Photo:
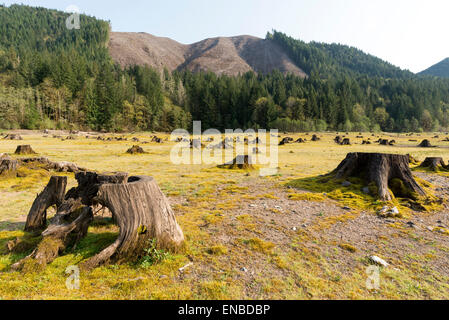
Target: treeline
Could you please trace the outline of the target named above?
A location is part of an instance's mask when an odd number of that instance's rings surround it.
[[[0,7],[0,128],[7,129],[23,128],[28,129],[86,129],[116,131],[142,130],[149,131],[171,131],[178,128],[190,129],[193,120],[202,120],[204,129],[273,128],[288,131],[322,131],[326,130],[353,131],[393,131],[400,132],[449,130],[449,79],[416,77],[389,64],[353,48],[338,45],[306,44],[277,32],[268,35],[268,39],[278,42],[310,76],[305,79],[291,75],[284,75],[276,71],[267,75],[248,73],[234,77],[203,73],[157,71],[148,67],[135,66],[124,70],[112,61],[107,51],[109,23],[81,15],[81,30],[67,30],[65,24],[66,14],[57,11],[23,6]]]
[[[396,79],[374,78],[365,76],[354,78],[347,76],[323,80],[315,73],[305,80],[291,75],[285,76],[278,72],[267,75],[257,75],[249,73],[239,77],[217,76],[211,73],[194,75],[186,72],[183,79],[187,92],[187,109],[195,119],[201,119],[206,127],[223,128],[276,128],[287,131],[322,131],[326,130],[410,132],[447,130],[449,126],[449,80],[431,79]]]

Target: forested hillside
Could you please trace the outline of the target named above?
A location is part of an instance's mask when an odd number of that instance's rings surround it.
[[[425,75],[440,77],[449,78],[449,58],[447,58],[442,61],[421,72],[420,74]]]
[[[396,78],[409,78],[413,76],[411,72],[402,70],[399,68],[374,56],[367,54],[356,48],[338,44],[330,44],[314,42],[306,43],[288,36],[280,32],[273,30],[273,32],[267,34],[267,39],[271,39],[283,47],[293,60],[304,70],[309,74],[314,71],[320,74],[320,77],[324,78],[341,77],[342,75],[355,76],[364,75],[373,77]]]
[[[64,24],[68,14],[52,10],[15,5],[0,8],[0,129],[20,128],[33,129],[56,128],[104,129],[113,131],[132,130],[153,130],[170,131],[176,128],[190,128],[192,120],[203,120],[203,128],[274,128],[291,131],[339,130],[353,131],[412,131],[449,130],[449,80],[418,77],[353,48],[345,46],[313,43],[307,44],[276,32],[267,35],[267,40],[277,42],[297,65],[310,76],[305,79],[275,71],[265,75],[249,72],[235,77],[203,72],[160,72],[145,66],[133,66],[123,69],[113,62],[107,50],[109,23],[81,15],[81,30],[68,30]]]

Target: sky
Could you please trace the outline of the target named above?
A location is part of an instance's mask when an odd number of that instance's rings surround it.
[[[7,5],[18,3],[62,10],[74,4],[82,12],[111,22],[113,31],[130,32],[146,32],[158,36],[168,37],[185,44],[193,43],[207,38],[221,36],[251,35],[261,37],[273,29],[283,32],[297,39],[330,43],[340,43],[356,47],[402,68],[415,72],[419,72],[444,59],[449,57],[449,27],[448,22],[449,0],[130,0],[126,1],[110,0],[30,0],[14,1],[0,0]]]

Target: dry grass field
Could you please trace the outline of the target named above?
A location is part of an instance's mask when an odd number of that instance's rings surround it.
[[[186,238],[186,249],[176,254],[162,252],[163,258],[159,263],[134,263],[101,267],[81,274],[80,290],[67,290],[65,269],[77,264],[98,252],[115,240],[119,230],[105,217],[97,217],[88,234],[76,248],[70,248],[40,272],[15,272],[10,270],[11,265],[30,253],[11,254],[6,248],[6,242],[24,236],[23,227],[28,211],[36,196],[47,184],[51,173],[37,171],[20,178],[0,178],[0,299],[445,299],[449,298],[449,210],[446,204],[430,206],[425,211],[413,211],[398,199],[396,203],[402,216],[388,219],[378,217],[377,211],[383,205],[354,187],[317,185],[308,178],[331,172],[351,152],[376,152],[413,155],[419,162],[430,156],[437,156],[449,161],[449,142],[442,142],[446,135],[425,134],[409,136],[394,134],[364,135],[374,140],[382,137],[396,140],[396,146],[362,145],[357,133],[347,135],[354,145],[341,146],[334,143],[335,133],[318,134],[322,140],[310,142],[311,134],[291,134],[293,138],[305,137],[309,142],[302,144],[289,144],[279,147],[279,172],[276,176],[260,177],[259,171],[225,170],[212,165],[173,165],[169,155],[174,142],[140,144],[147,153],[140,155],[127,155],[126,150],[135,144],[129,138],[136,137],[143,141],[151,141],[151,133],[127,134],[128,141],[101,141],[78,136],[76,140],[63,140],[50,137],[44,138],[40,132],[21,132],[24,141],[0,140],[0,153],[13,154],[18,144],[30,144],[37,153],[54,161],[70,161],[88,169],[104,172],[125,171],[133,175],[148,175],[154,177],[170,202]],[[434,195],[443,198],[448,196],[449,176],[444,172],[413,171]],[[390,266],[380,269],[380,286],[376,291],[366,288],[369,257],[375,255],[388,262]],[[417,148],[418,143],[427,137],[437,148]],[[74,174],[67,174],[71,185],[75,185]],[[157,134],[165,139],[169,135]]]

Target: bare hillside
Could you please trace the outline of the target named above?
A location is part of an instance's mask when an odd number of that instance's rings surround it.
[[[166,67],[170,70],[182,70],[187,69],[195,72],[202,71],[211,71],[218,74],[235,75],[249,71],[254,71],[260,73],[267,73],[277,69],[284,73],[290,73],[306,77],[305,73],[293,63],[278,45],[271,41],[250,36],[224,37],[207,39],[190,45],[184,45],[168,38],[162,38],[144,33],[112,33],[109,46],[112,58],[123,66],[136,65],[148,65],[160,69]]]

